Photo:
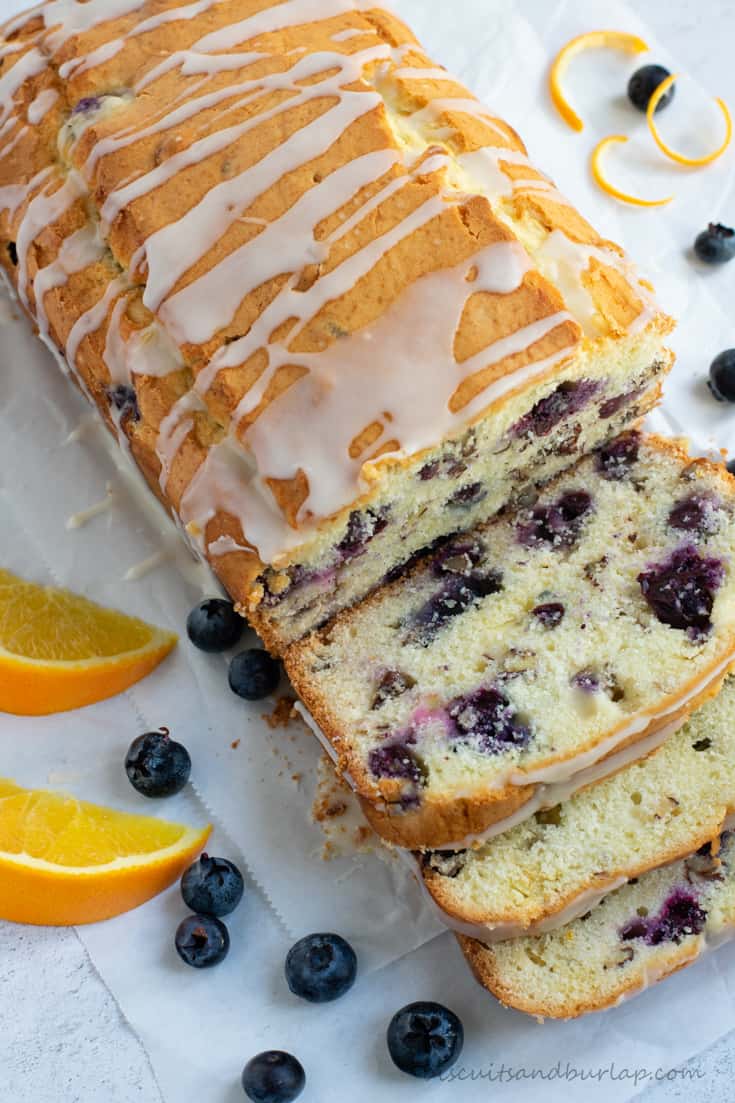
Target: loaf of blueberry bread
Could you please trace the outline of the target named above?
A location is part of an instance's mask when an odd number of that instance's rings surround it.
[[[567,1019],[617,1004],[694,961],[704,952],[721,944],[735,934],[735,834],[728,832],[689,857],[648,873],[611,893],[599,905],[572,922],[548,934],[518,938],[488,946],[464,936],[458,936],[462,949],[478,980],[504,1004],[540,1017]]]
[[[487,943],[555,929],[589,910],[606,894],[645,872],[689,855],[735,824],[735,678],[730,677],[719,695],[705,704],[658,749],[603,781],[587,787],[565,802],[542,811],[478,849],[459,852],[426,852],[421,860],[423,882],[449,925]]]
[[[235,600],[276,653],[363,596],[437,540],[489,518],[523,489],[553,475],[634,422],[655,403],[670,356],[664,341],[671,325],[619,247],[603,239],[531,164],[516,133],[427,57],[408,29],[378,4],[362,0],[116,0],[54,0],[0,27],[0,264],[46,343],[93,403]]]
[[[735,657],[735,482],[723,465],[690,458],[678,444],[629,432],[582,461],[523,504],[429,554],[403,579],[384,588],[287,651],[286,667],[330,750],[360,795],[371,826],[387,840],[412,849],[462,849],[536,811],[537,786],[560,782],[587,782],[589,769],[607,759],[611,770],[619,767],[619,753],[639,741],[642,754],[657,731],[670,730],[719,687]]]

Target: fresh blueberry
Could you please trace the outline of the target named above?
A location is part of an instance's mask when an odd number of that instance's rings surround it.
[[[305,1072],[299,1061],[289,1053],[274,1050],[261,1053],[251,1059],[245,1067],[242,1074],[242,1084],[245,1094],[254,1103],[290,1103],[300,1095],[305,1085]]]
[[[249,701],[259,701],[273,693],[277,689],[280,679],[280,670],[278,662],[265,651],[258,649],[250,649],[235,655],[230,663],[228,679],[230,687],[235,694]]]
[[[732,459],[727,462],[726,468],[729,474],[735,475],[735,459]]]
[[[385,530],[389,523],[388,516],[390,511],[389,507],[383,507],[377,511],[368,509],[365,513],[352,512],[349,518],[346,535],[336,548],[342,560],[347,562],[363,554],[370,542],[377,536]]]
[[[670,72],[662,66],[654,64],[649,64],[638,69],[631,77],[628,86],[628,96],[632,104],[642,112],[646,112],[651,98],[659,86],[670,76]],[[675,93],[675,85],[671,85],[657,105],[656,113],[662,110],[673,100]]]
[[[159,732],[150,732],[137,737],[131,744],[125,757],[125,767],[128,778],[135,789],[144,796],[154,798],[170,796],[179,792],[188,782],[191,770],[191,760],[188,752],[184,746],[170,739],[169,730],[162,727]]]
[[[425,779],[425,767],[409,745],[411,741],[411,737],[379,747],[370,752],[368,760],[370,771],[376,777],[409,781],[417,785]]]
[[[102,102],[100,97],[95,96],[81,98],[76,104],[72,110],[72,115],[81,114],[87,114],[98,109]]]
[[[343,996],[354,984],[357,970],[357,960],[355,952],[348,942],[338,934],[311,934],[298,941],[288,953],[285,965],[285,974],[289,989],[296,995],[312,1003],[330,1002]]]
[[[697,640],[710,631],[715,594],[725,577],[724,563],[715,557],[701,557],[694,545],[688,545],[676,549],[666,562],[652,565],[637,577],[643,595],[653,612],[661,622],[675,629],[687,630],[690,638]]]
[[[243,876],[235,865],[227,859],[212,857],[204,853],[184,873],[181,880],[181,891],[184,902],[193,912],[221,917],[230,914],[241,901],[244,890]]]
[[[728,349],[719,354],[711,364],[709,372],[709,387],[713,396],[717,401],[731,403],[735,402],[735,349]]]
[[[561,496],[557,501],[549,505],[536,507],[521,524],[517,526],[516,532],[519,543],[531,548],[545,545],[552,548],[571,547],[576,541],[585,519],[593,509],[592,497],[585,491],[570,491]]]
[[[121,420],[131,415],[134,421],[139,421],[141,416],[137,400],[137,395],[134,387],[127,384],[118,384],[113,387],[106,388],[106,394],[108,399],[111,404],[121,415]]]
[[[644,939],[647,945],[655,946],[665,942],[673,942],[678,945],[685,936],[700,934],[706,924],[707,913],[700,905],[694,895],[686,889],[676,888],[664,902],[658,914],[647,918],[636,917],[624,925],[619,932],[619,937],[624,941]]]
[[[640,435],[633,430],[622,434],[616,439],[599,450],[596,455],[596,464],[598,472],[607,481],[622,481],[629,475],[634,464],[638,461],[640,448]]]
[[[718,265],[732,260],[735,256],[735,230],[718,223],[710,223],[707,230],[700,233],[694,242],[694,250],[697,257],[704,263]]]
[[[490,570],[474,572],[468,575],[460,575],[448,574],[440,589],[410,617],[408,625],[409,629],[407,641],[417,643],[421,646],[428,646],[431,641],[448,622],[461,615],[484,598],[495,594],[503,590],[502,575],[498,572]]]
[[[420,481],[431,481],[439,475],[441,468],[441,464],[439,460],[436,460],[423,466],[418,473]]]
[[[462,1023],[456,1014],[441,1004],[421,1001],[408,1005],[395,1014],[388,1027],[387,1036],[388,1049],[393,1062],[401,1071],[421,1079],[430,1079],[441,1075],[455,1063],[463,1049],[464,1035]]]
[[[483,687],[470,694],[460,696],[450,703],[447,710],[455,728],[455,738],[474,744],[481,753],[499,754],[514,748],[527,746],[531,737],[531,729],[518,718],[515,708],[506,696],[493,687]]]
[[[718,511],[720,503],[713,494],[692,494],[676,503],[672,508],[668,517],[668,525],[681,531],[694,532],[702,536],[710,535],[718,530]]]
[[[215,917],[207,915],[189,915],[178,926],[175,937],[175,947],[182,961],[196,969],[208,968],[219,964],[227,955],[230,943],[229,934],[225,924]]]
[[[210,653],[222,652],[232,647],[239,641],[246,622],[236,611],[232,603],[222,599],[214,598],[205,600],[191,610],[187,618],[187,633],[190,641],[200,650]]]
[[[530,433],[537,437],[547,436],[563,420],[580,411],[598,392],[601,385],[598,381],[584,379],[576,381],[564,381],[549,395],[540,401],[512,427],[511,432],[514,436],[521,436]]]
[[[646,387],[639,387],[632,390],[618,394],[602,402],[599,408],[600,419],[606,420],[613,417],[625,407],[631,404],[641,397]]]

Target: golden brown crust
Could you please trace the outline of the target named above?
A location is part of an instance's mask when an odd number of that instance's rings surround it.
[[[576,242],[602,245],[594,230],[569,207],[524,188],[516,173],[525,148],[510,126],[475,107],[470,93],[451,77],[419,76],[434,67],[403,23],[380,9],[349,11],[316,22],[267,31],[216,53],[259,50],[258,58],[206,73],[207,105],[187,114],[203,74],[160,59],[184,57],[200,39],[273,8],[267,0],[231,0],[207,7],[195,18],[175,18],[176,0],[143,0],[127,14],[73,33],[43,24],[42,13],[6,25],[0,76],[11,74],[10,138],[0,148],[0,262],[50,341],[63,353],[78,322],[86,330],[71,356],[75,370],[111,428],[109,346],[121,330],[123,343],[157,323],[173,338],[181,363],[170,375],[146,374],[143,360],[134,372],[139,418],[124,413],[119,428],[152,489],[176,513],[213,447],[229,436],[248,452],[252,427],[266,408],[305,374],[298,357],[331,346],[337,333],[354,333],[374,322],[419,278],[469,259],[491,242],[516,240],[512,215],[544,234],[560,229]],[[374,107],[351,120],[325,152],[304,161],[261,193],[208,244],[173,284],[167,295],[190,288],[333,173],[372,153],[394,152],[395,163],[315,226],[314,237],[321,243],[392,181],[402,184],[325,251],[324,259],[293,274],[304,290],[434,198],[448,196],[452,200],[436,218],[413,231],[377,260],[369,272],[313,316],[293,345],[294,363],[279,370],[258,408],[235,424],[235,412],[265,368],[260,352],[241,365],[219,370],[162,473],[161,428],[175,406],[198,382],[212,359],[250,329],[292,275],[287,269],[244,295],[229,321],[199,339],[177,333],[163,305],[151,302],[152,278],[145,261],[146,244],[227,181],[243,173],[324,113],[336,97],[316,96],[288,109],[295,90],[267,82],[293,65],[293,58],[328,51],[346,58],[378,46],[400,51],[389,64],[366,61],[360,78],[336,90],[381,95]],[[521,191],[496,211],[483,194],[461,195],[442,168],[415,177],[389,112],[394,108],[404,117],[425,112],[422,162],[438,149],[456,156],[489,146],[503,150]],[[501,337],[564,308],[557,289],[533,270],[514,294],[481,293],[471,298],[455,343],[458,362]],[[266,562],[242,517],[214,501],[212,515],[191,533],[205,548],[222,536],[247,549],[208,558],[225,586],[244,609],[257,608],[262,592],[257,580]],[[523,350],[473,374],[456,391],[451,407],[459,412],[493,380],[582,345],[578,324],[567,319]],[[105,245],[95,259],[34,299],[39,272],[56,261],[76,230],[91,229],[102,211]],[[612,334],[640,313],[640,292],[615,267],[606,279],[590,267],[593,299]],[[308,478],[299,470],[289,479],[265,479],[281,509],[283,529],[306,523],[298,514],[308,492]],[[73,109],[87,98],[120,92],[123,97],[114,110],[96,115],[75,140],[57,140]],[[166,176],[167,168],[231,124],[253,123],[246,132]],[[74,181],[83,185],[78,196],[34,221],[33,204]],[[334,515],[305,519],[320,526],[342,525],[350,510],[371,501],[376,484]],[[128,184],[159,170],[156,185],[122,202]],[[242,96],[243,83],[256,77],[265,83],[262,96]],[[257,625],[275,648],[279,644],[262,609]],[[654,310],[647,324],[665,334],[671,322]],[[23,238],[21,264],[13,264],[9,251]],[[181,106],[175,122],[160,125],[173,103]],[[2,188],[20,188],[12,203],[4,203]],[[147,81],[142,94],[127,95],[140,81]],[[54,101],[40,114],[41,93]],[[20,65],[25,79],[13,81],[14,66]]]
[[[529,901],[520,902],[513,910],[499,911],[471,900],[458,901],[456,894],[452,892],[452,882],[428,865],[422,866],[422,878],[425,886],[440,909],[452,920],[494,928],[508,924],[532,934],[534,927],[564,912],[577,901],[593,893],[604,893],[618,887],[622,877],[631,880],[655,868],[661,867],[692,854],[702,846],[720,836],[725,822],[735,811],[735,800],[731,804],[711,810],[710,823],[678,846],[663,847],[653,858],[646,861],[622,863],[620,856],[612,856],[612,860],[604,871],[596,871],[595,875],[563,896],[556,896],[552,907],[537,908]],[[704,693],[696,699],[686,715],[693,714],[704,704],[720,692],[722,682],[709,685]]]
[[[456,937],[465,957],[477,981],[504,1005],[527,1013],[536,1017],[569,1020],[594,1011],[605,1010],[642,991],[651,983],[651,979],[643,969],[632,974],[628,973],[616,983],[610,984],[604,992],[595,993],[592,989],[587,998],[573,1000],[553,1005],[524,991],[520,991],[505,981],[501,971],[497,970],[493,948],[459,933]],[[655,981],[662,980],[690,964],[700,955],[700,947],[698,943],[678,945],[671,943],[657,954]]]
[[[460,843],[469,837],[480,836],[495,824],[507,818],[533,798],[537,787],[512,785],[449,800],[426,799],[417,809],[404,811],[397,804],[392,807],[381,800],[378,784],[367,772],[363,763],[348,752],[339,726],[320,698],[315,695],[302,657],[293,658],[302,648],[297,645],[286,654],[286,664],[292,683],[338,756],[341,772],[349,776],[355,784],[365,816],[374,830],[389,843],[413,850],[436,850]],[[645,729],[619,744],[600,761],[649,738],[662,728],[684,720],[707,700],[717,694],[728,672],[728,667],[713,675],[702,690],[677,709],[671,706],[692,691],[694,680],[662,702],[659,716],[653,716]],[[577,748],[565,758],[571,760],[589,748]],[[545,763],[534,768],[543,769]]]

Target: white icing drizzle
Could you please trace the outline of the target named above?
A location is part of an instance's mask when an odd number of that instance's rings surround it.
[[[433,80],[444,81],[455,84],[459,83],[456,79],[442,67],[431,68],[411,67],[404,67],[394,70],[391,74],[392,78],[407,80]]]
[[[315,226],[335,210],[348,202],[363,188],[389,171],[396,161],[395,152],[387,150],[354,159],[332,173],[321,183],[311,188],[278,219],[268,225],[256,236],[226,257],[160,307],[160,316],[177,341],[205,342],[231,322],[242,299],[256,289],[284,272],[299,272],[307,263],[318,263],[326,258],[327,248],[302,232],[305,224]],[[165,267],[157,265],[153,280],[148,282],[146,304],[150,308],[158,293],[157,273],[167,278]],[[329,128],[323,128],[330,139]]]
[[[53,89],[45,89],[38,93],[28,108],[27,114],[28,122],[33,125],[40,123],[45,116],[57,101],[59,94],[57,90]]]
[[[513,828],[538,812],[551,808],[568,800],[580,789],[603,779],[652,752],[660,746],[686,722],[686,718],[662,726],[650,735],[646,736],[620,751],[616,751],[590,765],[582,755],[573,760],[573,773],[537,784],[530,799],[514,812],[493,824],[483,832],[467,836],[448,845],[446,849],[459,850],[475,847],[483,844]]]
[[[14,99],[16,93],[26,80],[43,72],[47,65],[47,60],[43,53],[37,48],[33,47],[0,77],[0,123],[5,123],[15,108]]]
[[[364,35],[365,33],[369,33],[369,29],[355,28],[347,28],[343,30],[336,32],[329,37],[333,40],[332,41],[340,43],[351,39],[355,37]]]
[[[104,44],[81,58],[73,58],[63,63],[59,68],[59,74],[63,80],[67,80],[76,75],[103,64],[117,55],[124,46],[125,40],[120,38]]]
[[[494,130],[501,137],[507,137],[505,131],[501,128],[489,109],[485,108],[479,101],[468,98],[459,97],[453,98],[433,99],[423,108],[415,112],[411,117],[413,124],[420,128],[428,123],[433,124],[437,116],[447,112],[456,112],[469,115]]]
[[[501,159],[510,163],[527,164],[527,158],[519,151],[496,147],[486,147],[459,155],[456,160],[460,170],[477,189],[492,196],[500,198],[511,195],[513,191],[512,181],[500,167],[499,163]]]
[[[350,11],[371,10],[376,6],[374,0],[286,0],[286,2],[267,8],[239,22],[217,30],[203,37],[194,44],[194,50],[212,53],[232,49],[261,35],[283,30],[297,26],[336,17]]]
[[[77,320],[69,333],[66,344],[66,356],[68,364],[72,367],[75,365],[78,348],[84,338],[97,332],[109,313],[110,304],[127,289],[127,283],[122,279],[115,279],[107,285],[103,294],[94,306],[81,315]]]
[[[73,514],[66,521],[65,528],[69,531],[81,528],[98,515],[109,511],[112,507],[116,499],[112,486],[109,482],[106,487],[106,493],[104,498],[86,509]]]
[[[53,262],[38,271],[34,280],[35,315],[40,330],[44,336],[48,336],[48,322],[44,302],[46,294],[51,290],[65,284],[69,275],[82,270],[101,259],[105,251],[105,247],[95,227],[88,225],[76,231],[62,242],[58,255]]]
[[[112,21],[135,12],[144,4],[145,0],[89,0],[83,3],[79,0],[52,0],[40,8],[46,27],[53,29],[48,41],[53,50],[57,50],[73,35],[81,34],[105,22]]]
[[[137,564],[130,567],[125,573],[122,580],[126,582],[131,582],[139,580],[166,562],[171,558],[171,551],[167,548],[163,548]]]
[[[541,273],[558,287],[571,311],[588,336],[597,336],[604,326],[591,295],[582,282],[582,276],[589,268],[593,258],[603,265],[616,268],[624,274],[645,306],[635,324],[636,328],[644,327],[653,316],[654,306],[651,294],[639,285],[629,259],[606,247],[574,242],[560,230],[555,229],[537,250],[534,259]]]
[[[128,40],[150,32],[160,26],[171,22],[190,20],[227,0],[197,0],[197,2],[163,11],[136,24],[126,35],[105,44],[81,58],[75,58],[62,64],[59,71],[62,78],[66,79],[102,64],[116,56],[122,49]]]
[[[143,73],[131,93],[109,98],[105,117],[174,68],[193,80],[142,129],[128,123],[93,145],[83,174],[89,179],[100,159],[152,135],[169,131],[205,111],[216,109],[218,127],[150,170],[128,179],[108,195],[101,212],[102,236],[124,209],[189,168],[223,151],[263,123],[323,99],[324,111],[239,175],[218,184],[174,222],[152,233],[135,252],[129,277],[145,276],[144,302],[158,320],[124,340],[119,329],[130,284],[118,277],[72,328],[65,351],[73,368],[80,342],[109,318],[104,356],[113,384],[130,384],[136,374],[165,375],[183,364],[177,345],[206,343],[231,323],[246,296],[281,275],[289,278],[246,335],[219,349],[198,376],[194,390],[179,401],[162,421],[157,446],[164,488],[175,457],[220,369],[241,366],[264,351],[268,364],[237,407],[227,437],[210,450],[184,495],[181,518],[200,546],[205,525],[218,509],[232,514],[265,561],[275,562],[321,520],[339,511],[367,489],[368,456],[350,457],[352,443],[369,424],[382,426],[370,448],[408,457],[460,429],[498,397],[545,372],[573,347],[493,381],[460,412],[449,406],[460,384],[478,372],[525,351],[571,318],[565,311],[534,322],[459,365],[453,342],[469,299],[477,293],[509,294],[519,287],[532,262],[518,243],[492,245],[463,265],[417,279],[377,322],[334,342],[318,354],[291,351],[312,320],[350,292],[393,249],[465,197],[456,186],[421,203],[398,224],[362,246],[305,291],[296,290],[305,266],[327,261],[331,247],[415,177],[457,168],[477,180],[490,200],[512,194],[513,188],[499,161],[528,164],[522,152],[502,147],[455,157],[444,151],[425,158],[425,127],[439,140],[436,118],[446,111],[470,114],[507,141],[507,133],[490,112],[461,89],[459,97],[436,99],[400,123],[417,140],[403,153],[393,147],[363,155],[316,181],[279,217],[269,222],[247,216],[250,207],[284,178],[328,151],[355,122],[384,105],[383,95],[360,79],[374,65],[376,80],[423,79],[457,83],[442,67],[402,65],[415,43],[393,48],[384,42],[355,52],[290,50],[287,69],[216,88],[207,85],[218,73],[245,69],[274,55],[257,51],[259,37],[312,22],[373,9],[375,0],[284,0],[203,35]],[[42,50],[33,47],[0,80],[0,140],[18,87],[46,66],[46,52],[103,23],[135,15],[147,0],[53,0],[40,8],[47,28]],[[28,202],[17,236],[19,286],[26,305],[29,248],[44,225],[54,222],[86,189],[73,172],[55,192],[42,173],[30,185],[0,188],[0,204],[15,210],[39,184],[42,190]],[[225,0],[195,0],[130,22],[121,35],[62,65],[64,78],[109,61],[131,40],[169,22],[194,20]],[[39,326],[49,341],[42,297],[74,271],[102,255],[101,240],[78,239],[36,278]],[[310,489],[291,530],[269,488],[269,480],[291,480],[302,471]],[[187,284],[187,277],[238,221],[254,226],[254,236]],[[302,378],[268,404],[240,440],[242,421],[259,407],[281,367],[294,363],[306,371]],[[387,182],[324,241],[316,240],[316,227],[384,177]],[[28,109],[29,122],[40,122],[56,94],[43,92]],[[375,32],[369,26],[334,31],[334,44]],[[256,105],[253,116],[222,126],[222,116]],[[553,242],[544,256],[548,264],[572,263]],[[590,309],[576,285],[569,304],[574,315]],[[548,180],[523,180],[515,185],[549,193],[554,187]],[[288,96],[258,114],[258,99],[269,100],[274,91]],[[289,336],[274,341],[274,332],[292,320]],[[75,142],[83,128],[66,128],[65,140]]]
[[[194,426],[194,419],[186,415],[198,410],[205,410],[206,407],[196,392],[190,391],[185,394],[174,405],[171,410],[161,422],[156,445],[156,452],[161,464],[159,482],[162,490],[166,490],[173,461],[183,442]]]
[[[46,181],[53,174],[53,168],[49,166],[41,170],[26,184],[14,184],[0,186],[0,210],[7,210],[13,218],[17,211],[32,193]]]
[[[217,557],[236,552],[241,553],[253,554],[253,550],[239,543],[230,536],[226,535],[222,535],[208,545],[208,549],[209,555]]]
[[[128,299],[122,294],[113,308],[107,328],[103,358],[109,373],[111,385],[123,385],[130,384],[131,376],[127,356],[127,345],[121,333],[120,324],[123,315],[127,309]]]
[[[26,126],[20,126],[10,141],[0,149],[0,154],[4,157],[9,156],[13,150],[23,139],[29,133],[29,128]]]
[[[346,94],[310,125],[305,126],[240,175],[215,186],[178,221],[150,236],[144,250],[149,265],[145,301],[150,310],[156,310],[177,281],[226,231],[257,198],[295,167],[326,152],[349,126],[376,107],[380,99],[361,92]],[[350,200],[355,193],[391,169],[399,157],[395,151],[387,150],[366,155],[344,166],[307,191],[279,220],[266,228],[264,237],[278,226],[284,229],[277,247],[286,249],[296,230],[315,225]],[[259,240],[254,251],[245,244],[196,281],[196,302],[211,293],[206,281],[219,282],[229,304],[222,316],[210,308],[210,302],[222,308],[218,287],[212,300],[207,298],[207,324],[202,337],[182,336],[182,340],[206,340],[229,321],[248,291],[283,271],[291,271],[293,264],[303,263],[304,240],[292,242],[290,250],[299,250],[296,260],[270,258],[271,272],[251,281],[241,290],[239,279],[233,286],[231,269],[250,275],[250,264],[269,252],[269,243]],[[275,114],[286,113],[296,103],[336,94],[339,81],[346,78],[341,74],[308,89],[306,93],[276,110]],[[177,322],[177,309],[169,303],[167,321]],[[242,252],[255,252],[256,256],[248,259],[247,269],[242,264]],[[185,293],[180,312],[185,318],[190,312]],[[263,116],[257,115],[247,126],[259,125]],[[313,247],[311,234],[305,244]]]
[[[266,121],[289,112],[300,105],[319,98],[338,97],[338,104],[332,109],[343,122],[338,136],[352,123],[382,102],[378,95],[365,92],[348,93],[341,89],[341,85],[356,80],[365,64],[390,56],[389,48],[381,45],[352,56],[325,52],[311,55],[298,61],[289,71],[247,81],[236,87],[250,94],[238,103],[241,107],[261,97],[265,91],[290,90],[295,94],[289,100],[242,122],[216,131],[197,141],[153,169],[110,193],[101,211],[103,221],[110,224],[124,207],[173,178],[183,169],[208,158],[223,150]],[[319,143],[321,125],[329,122],[329,112],[295,134],[287,145],[290,150],[303,147],[304,133],[308,130],[312,142]],[[221,91],[183,105],[173,116],[174,120],[195,113],[194,104],[199,102],[202,109],[232,95],[229,89],[226,94]],[[333,67],[339,67],[336,74],[315,85],[300,89],[296,83]],[[98,145],[103,152],[109,152],[126,143],[124,139],[109,138]],[[168,116],[147,129],[149,133],[166,129],[172,116]],[[215,189],[220,196],[228,183],[231,191],[239,186],[233,181],[226,181]],[[284,164],[289,164],[289,153],[281,153],[279,146],[273,153]],[[234,180],[243,186],[243,178],[254,172],[256,165]],[[291,158],[292,167],[297,168],[305,159]],[[98,154],[93,150],[87,165],[93,164]],[[198,233],[199,240],[206,239],[205,226]],[[140,135],[137,131],[129,140],[137,140]]]
[[[28,258],[30,248],[41,230],[60,219],[86,191],[78,175],[72,172],[61,185],[51,192],[44,190],[34,197],[27,205],[16,239],[16,247],[18,262],[17,280],[19,296],[25,308],[29,306],[27,294],[28,282]]]

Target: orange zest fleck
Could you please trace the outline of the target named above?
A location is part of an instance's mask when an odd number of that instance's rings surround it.
[[[646,52],[649,48],[646,42],[638,36],[620,31],[601,30],[585,33],[574,38],[563,47],[556,57],[551,68],[549,82],[551,98],[558,112],[571,128],[577,131],[583,131],[584,122],[571,106],[563,90],[562,84],[567,69],[571,61],[580,53],[590,48],[613,48],[636,54]]]
[[[621,135],[611,135],[601,140],[594,149],[591,160],[592,174],[599,187],[608,194],[626,203],[641,207],[657,207],[666,205],[672,201],[673,196],[653,200],[641,198],[628,193],[616,187],[608,180],[604,170],[604,157],[607,151],[612,145],[625,143],[629,140],[627,136]]]
[[[654,116],[658,103],[672,85],[678,78],[679,74],[671,74],[658,87],[650,99],[646,115],[649,129],[654,140],[661,151],[669,158],[679,164],[689,167],[701,167],[709,164],[721,157],[731,143],[733,132],[733,125],[731,113],[726,102],[719,97],[715,100],[721,111],[725,120],[726,132],[724,140],[718,148],[709,154],[701,157],[689,157],[674,150],[664,141],[657,128]]]

